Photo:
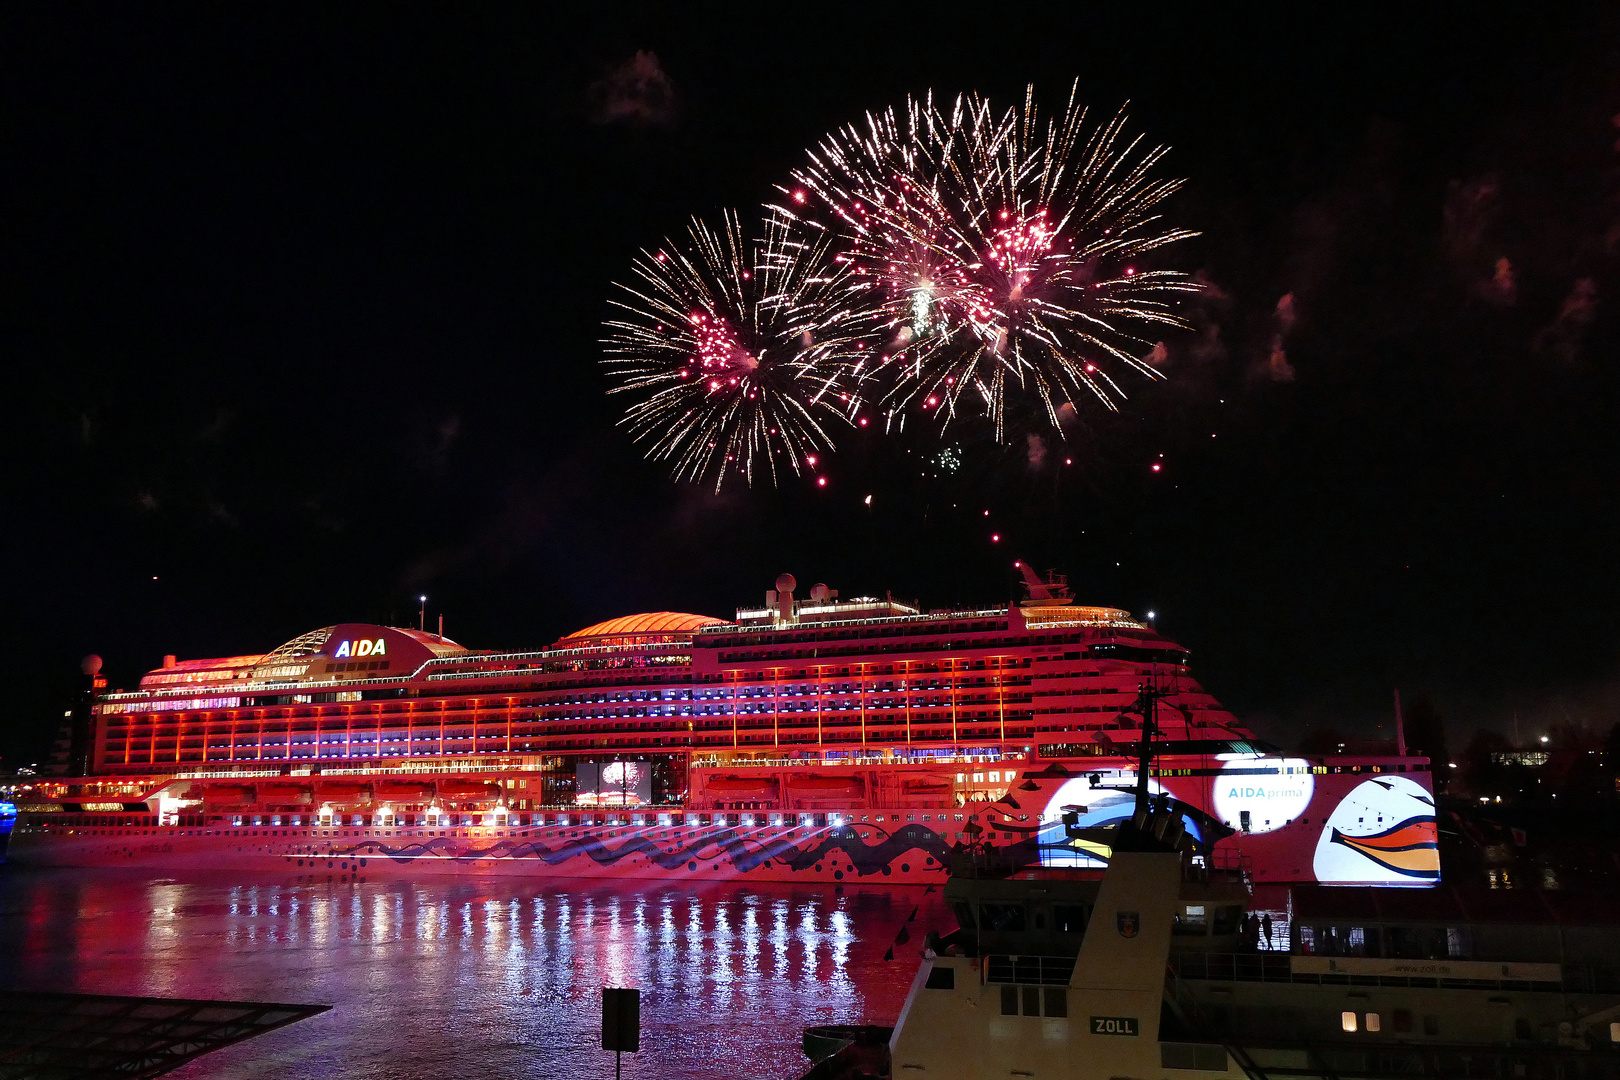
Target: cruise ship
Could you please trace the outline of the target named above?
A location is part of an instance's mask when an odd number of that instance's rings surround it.
[[[15,864],[265,870],[303,878],[483,872],[549,876],[932,884],[945,878],[952,853],[970,847],[1035,866],[1102,868],[1108,847],[1071,838],[1075,827],[1106,826],[1128,816],[1142,759],[1152,788],[1189,807],[1186,830],[1222,834],[1210,857],[1264,882],[1433,886],[1441,873],[1429,762],[1414,755],[1295,758],[1259,741],[1194,680],[1187,651],[1123,609],[1076,605],[1063,578],[1023,567],[1027,600],[975,610],[928,610],[887,597],[846,598],[818,583],[802,599],[790,574],[732,620],[669,611],[629,615],[578,630],[542,650],[474,650],[427,630],[349,623],[306,632],[267,653],[210,659],[167,658],[132,689],[110,689],[98,674],[74,716],[70,776],[43,778],[21,793],[9,857]],[[1150,748],[1139,744],[1146,699],[1161,717]]]

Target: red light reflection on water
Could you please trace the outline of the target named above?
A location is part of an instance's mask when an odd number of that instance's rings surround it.
[[[924,930],[952,928],[939,894],[912,887],[802,887],[785,885],[609,883],[542,884],[502,877],[301,884],[196,875],[180,879],[117,871],[12,871],[0,876],[0,984],[18,988],[102,993],[331,1003],[334,1011],[201,1059],[173,1075],[184,1080],[350,1075],[523,1077],[586,1074],[597,1055],[600,986],[643,988],[643,1052],[624,1058],[625,1077],[689,1078],[797,1076],[807,1065],[798,1046],[803,1026],[833,1022],[893,1023],[911,981]],[[881,958],[915,906],[921,909],[893,963]]]

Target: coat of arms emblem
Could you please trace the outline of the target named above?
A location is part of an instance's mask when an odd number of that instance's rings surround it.
[[[1133,938],[1137,935],[1139,927],[1139,911],[1118,911],[1116,915],[1117,925],[1119,934],[1125,938]]]

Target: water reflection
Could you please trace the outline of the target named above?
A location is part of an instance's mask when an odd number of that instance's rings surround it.
[[[915,969],[915,947],[901,948],[893,963],[881,958],[914,906],[922,907],[911,933],[949,925],[938,896],[913,887],[822,889],[787,886],[542,885],[497,877],[438,881],[299,884],[208,877],[162,878],[117,871],[24,871],[14,867],[0,873],[0,984],[30,989],[332,1003],[333,1012],[191,1064],[176,1077],[376,1077],[589,1075],[598,1063],[599,990],[605,984],[643,989],[643,1053],[625,1058],[625,1076],[650,1078],[789,1077],[803,1070],[798,1035],[804,1025],[840,1021],[893,1022]]]

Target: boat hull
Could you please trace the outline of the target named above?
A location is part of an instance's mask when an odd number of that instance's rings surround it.
[[[101,830],[29,825],[18,828],[10,850],[12,864],[27,866],[277,871],[300,875],[356,874],[381,877],[477,873],[553,878],[558,877],[699,880],[713,879],[834,884],[859,881],[925,885],[944,881],[948,844],[934,831],[907,825],[894,832],[871,827],[787,828],[598,828],[318,829],[291,827]]]
[[[218,869],[283,865],[297,872],[456,873],[469,871],[599,878],[752,878],[759,881],[836,883],[852,880],[928,883],[941,880],[958,846],[987,847],[992,861],[1030,867],[1101,869],[1109,852],[1069,836],[1069,822],[1092,829],[1118,825],[1134,812],[1135,769],[1100,760],[1092,769],[1025,770],[997,797],[900,807],[828,799],[787,809],[765,802],[610,811],[458,810],[450,823],[382,825],[372,815],[349,812],[321,816],[256,811],[225,814],[198,825],[102,824],[85,815],[30,814],[17,828],[10,857],[18,864],[68,866],[137,865]],[[1193,812],[1186,827],[1200,838],[1215,839],[1215,860],[1245,870],[1255,883],[1426,886],[1439,882],[1438,829],[1428,771],[1389,771],[1374,761],[1331,764],[1249,755],[1223,760],[1165,758],[1149,782],[1150,794],[1174,796]]]

